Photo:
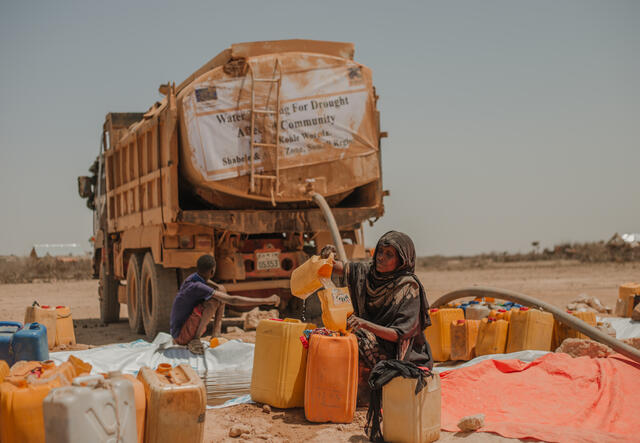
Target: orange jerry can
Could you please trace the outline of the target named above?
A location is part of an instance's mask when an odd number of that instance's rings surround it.
[[[640,294],[640,284],[633,282],[628,282],[630,283],[625,283],[619,286],[619,295],[618,302],[616,306],[616,314],[625,317],[631,317],[633,310],[635,306],[634,304],[635,296]]]
[[[45,443],[43,408],[43,400],[53,388],[70,385],[71,379],[75,373],[71,364],[66,362],[57,367],[53,361],[39,362],[20,361],[14,365],[5,379],[0,385],[0,443]]]
[[[322,279],[330,280],[333,268],[333,253],[328,258],[324,259],[317,255],[313,256],[300,266],[295,269],[291,274],[290,285],[291,293],[295,296],[304,300],[316,291],[324,286]]]
[[[497,320],[491,317],[481,320],[478,331],[478,335],[475,350],[476,356],[495,354],[501,354],[505,352],[509,324],[506,320],[500,319]]]
[[[525,350],[537,350],[550,351],[552,342],[554,319],[551,313],[525,307],[523,307],[511,313],[506,352],[509,353]]]
[[[310,337],[306,373],[306,383],[304,397],[304,409],[307,420],[314,422],[351,423],[353,419],[356,406],[358,375],[358,348],[356,336],[352,334],[344,336],[326,336],[314,334]]]
[[[146,400],[145,439],[147,443],[180,441],[197,443],[203,441],[204,433],[204,424],[206,409],[206,390],[202,381],[190,366],[182,364],[173,368],[168,364],[159,364],[155,371],[147,367],[142,367],[138,374],[138,379],[143,383]]]
[[[55,342],[56,346],[63,345],[71,345],[76,344],[76,340],[70,308],[66,306],[56,306],[56,313],[57,317],[56,324],[56,338]]]
[[[5,360],[0,360],[0,383],[2,383],[7,375],[9,374],[9,367]]]
[[[349,292],[347,287],[336,288],[334,287],[324,289],[318,292],[318,296],[321,303],[322,315],[322,320],[325,328],[339,332],[346,333],[347,329],[347,319],[354,311]]]
[[[475,357],[475,350],[477,339],[480,320],[465,320],[463,319],[451,322],[450,329],[451,352],[450,356],[451,360],[469,360]]]
[[[452,321],[464,320],[464,313],[462,309],[458,308],[451,308],[440,309],[434,308],[430,310],[431,326],[427,327],[424,332],[431,349],[434,361],[449,361],[451,352],[451,345],[450,326]]]

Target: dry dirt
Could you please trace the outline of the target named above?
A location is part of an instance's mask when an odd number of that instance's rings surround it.
[[[439,270],[422,269],[417,273],[427,290],[430,302],[452,290],[475,285],[496,287],[514,290],[533,296],[563,308],[574,298],[583,293],[599,298],[602,303],[613,308],[617,297],[617,287],[621,283],[640,279],[640,263],[624,263],[584,264],[572,261],[539,261],[496,264],[480,269]],[[77,325],[76,334],[78,343],[93,345],[132,341],[143,336],[130,333],[126,317],[126,306],[121,306],[122,321],[106,326],[100,325],[96,280],[41,283],[0,285],[0,320],[23,321],[25,307],[37,300],[42,304],[58,305],[62,304],[69,305]],[[312,424],[305,421],[303,409],[285,410],[275,409],[267,414],[257,405],[241,405],[224,409],[211,410],[207,412],[205,441],[212,442],[239,440],[228,437],[228,429],[235,423],[246,423],[252,431],[240,438],[249,441],[265,441],[354,442],[367,441],[363,431],[363,426],[366,409],[358,409],[353,423],[348,425]],[[483,433],[470,434],[456,433],[442,433],[441,441],[498,441],[509,440],[493,434]],[[243,334],[226,335],[230,338],[241,338],[247,341],[255,341],[255,333],[248,332]]]

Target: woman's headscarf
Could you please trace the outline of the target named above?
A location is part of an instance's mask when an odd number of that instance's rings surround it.
[[[380,238],[375,249],[373,261],[362,274],[348,276],[350,288],[362,288],[366,290],[358,290],[353,298],[356,300],[358,312],[364,312],[365,298],[374,303],[378,300],[383,304],[387,296],[393,296],[399,289],[408,284],[417,284],[420,294],[420,321],[422,330],[431,324],[428,314],[428,304],[425,290],[415,273],[415,248],[413,242],[409,236],[403,233],[395,231],[389,231]],[[393,246],[397,253],[399,264],[393,272],[381,273],[376,270],[376,256],[384,246]],[[359,282],[354,280],[365,280]]]

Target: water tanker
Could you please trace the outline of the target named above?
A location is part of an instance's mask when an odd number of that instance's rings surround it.
[[[107,113],[99,155],[91,170],[93,177],[79,177],[79,191],[94,211],[94,274],[100,281],[101,318],[106,322],[118,320],[120,303],[127,304],[131,329],[152,336],[168,327],[169,311],[179,283],[192,271],[198,257],[206,252],[215,255],[217,262],[216,280],[222,282],[229,293],[253,297],[258,305],[273,293],[281,296],[280,310],[295,311],[295,300],[290,299],[289,282],[291,271],[332,239],[323,215],[310,197],[314,192],[324,197],[332,208],[348,257],[365,258],[361,223],[379,218],[383,213],[380,150],[381,133],[371,70],[353,60],[354,44],[303,40],[291,40],[235,44],[212,59],[179,85],[167,84],[159,86],[164,98],[144,113]]]

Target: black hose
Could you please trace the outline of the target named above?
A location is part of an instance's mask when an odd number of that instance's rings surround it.
[[[604,333],[598,329],[552,305],[521,293],[509,290],[487,287],[472,287],[456,290],[448,293],[442,296],[430,305],[436,307],[442,306],[454,300],[469,297],[492,297],[512,301],[530,307],[542,309],[553,314],[556,320],[586,335],[592,339],[608,346],[617,352],[633,360],[640,364],[640,351],[631,346]]]

